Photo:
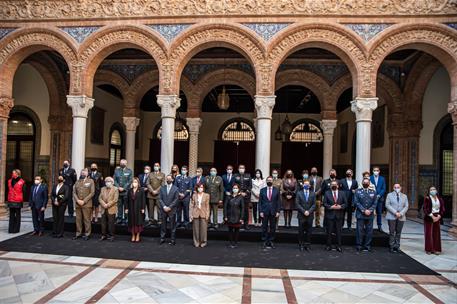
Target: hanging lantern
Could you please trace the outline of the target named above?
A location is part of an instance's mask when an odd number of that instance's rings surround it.
[[[176,113],[175,126],[175,131],[178,132],[182,131],[183,129],[183,123],[180,117],[179,112]]]
[[[288,115],[286,115],[285,119],[281,125],[281,129],[282,133],[286,135],[286,136],[292,132],[292,127],[290,122],[288,118]]]
[[[218,95],[217,100],[217,104],[220,110],[226,110],[229,108],[230,102],[229,96],[226,92],[225,86],[223,86],[222,92]]]

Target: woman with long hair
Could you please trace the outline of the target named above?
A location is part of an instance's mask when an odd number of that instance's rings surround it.
[[[127,215],[128,221],[128,229],[131,233],[132,237],[130,242],[140,242],[140,234],[144,228],[145,206],[145,195],[144,191],[140,188],[140,182],[138,178],[134,176],[131,187],[128,191],[127,196],[127,205],[125,211]]]
[[[293,172],[289,168],[286,172],[283,179],[281,188],[282,198],[282,202],[284,213],[285,227],[290,229],[291,225],[292,212],[294,207],[295,201],[295,196],[297,188],[297,181],[294,176]]]
[[[236,248],[237,246],[240,228],[243,223],[242,217],[244,214],[244,210],[245,206],[243,197],[240,193],[240,186],[234,183],[231,194],[225,197],[224,206],[224,221],[228,224],[229,236],[230,248]]]

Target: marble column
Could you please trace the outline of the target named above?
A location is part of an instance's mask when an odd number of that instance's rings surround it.
[[[174,141],[175,121],[176,111],[180,105],[180,98],[176,95],[157,95],[157,102],[161,109],[162,126],[161,137],[161,166],[162,170],[165,174],[169,174],[171,171],[171,166],[173,165],[174,149]]]
[[[275,100],[276,96],[263,96],[255,95],[255,108],[257,113],[256,122],[256,153],[255,164],[256,168],[260,169],[265,177],[270,174],[270,160],[271,138],[271,128],[272,112],[275,104]]]
[[[135,166],[135,137],[137,128],[140,122],[140,119],[136,117],[123,117],[123,122],[126,127],[126,159],[129,167],[133,170],[134,170]]]
[[[356,130],[357,134],[356,139],[356,179],[360,180],[364,171],[369,171],[371,161],[370,157],[371,151],[371,131],[372,113],[377,107],[378,97],[364,98],[357,97],[356,99],[351,102],[351,110],[355,113],[356,119]]]
[[[6,170],[6,162],[7,140],[7,127],[9,114],[14,104],[14,100],[12,98],[2,97],[0,99],[0,214],[4,214],[6,212],[5,203],[5,190],[6,179],[9,174]]]
[[[186,119],[189,130],[189,172],[190,175],[194,175],[198,166],[198,151],[199,131],[202,123],[202,119],[197,117],[190,117]]]
[[[457,99],[448,104],[448,111],[451,115],[453,123],[453,180],[452,207],[452,220],[451,224],[452,226],[448,232],[457,235],[457,177]]]
[[[322,175],[324,178],[328,178],[330,169],[332,169],[333,165],[333,143],[334,131],[337,125],[337,120],[329,119],[323,119],[320,124],[323,131],[323,170]]]
[[[87,119],[89,110],[94,106],[94,99],[84,96],[67,95],[67,103],[72,109],[73,122],[72,141],[72,145],[71,160],[72,166],[76,171],[79,177],[80,172],[85,166],[86,129],[87,123]]]

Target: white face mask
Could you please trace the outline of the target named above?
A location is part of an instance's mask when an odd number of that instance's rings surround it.
[[[35,180],[34,182],[36,185],[40,184],[40,181],[39,180]]]
[[[275,180],[278,176],[278,174],[277,173],[273,173],[272,176]]]
[[[113,185],[113,183],[111,182],[107,182],[105,183],[108,188],[111,188]]]
[[[160,169],[158,166],[154,166],[154,171],[158,172]]]
[[[145,174],[149,174],[151,172],[148,170],[144,170],[144,171]]]
[[[200,193],[204,192],[203,191],[203,188],[199,188],[196,190]]]
[[[260,174],[258,172],[256,175],[256,178],[260,178]]]
[[[232,190],[234,194],[237,194],[239,191],[239,189],[237,188],[233,188]]]
[[[239,169],[239,173],[242,174],[246,173],[245,172],[245,169]]]
[[[228,174],[232,174],[233,170],[232,169],[228,169],[227,172]]]
[[[396,188],[393,190],[397,193],[400,193],[401,189],[400,188]]]
[[[374,176],[378,176],[379,175],[379,171],[373,171]]]

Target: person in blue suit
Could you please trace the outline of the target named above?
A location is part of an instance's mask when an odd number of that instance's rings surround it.
[[[382,233],[382,214],[384,206],[384,199],[386,191],[386,183],[384,177],[380,175],[380,168],[376,166],[374,167],[373,168],[373,174],[370,178],[371,184],[375,185],[377,198],[377,204],[376,208],[377,218],[377,227],[380,233],[381,231]]]
[[[275,248],[273,241],[275,236],[276,222],[279,217],[280,211],[280,199],[281,199],[279,190],[273,186],[273,179],[270,175],[266,180],[267,187],[265,187],[260,190],[259,199],[260,216],[262,219],[262,239],[264,248],[268,247]]]
[[[177,215],[176,222],[176,227],[182,227],[186,229],[190,229],[189,220],[189,209],[190,199],[192,192],[191,184],[192,182],[191,178],[188,175],[188,166],[181,166],[181,174],[175,178],[174,184],[178,189]]]
[[[48,187],[42,183],[42,176],[37,175],[34,180],[34,184],[31,189],[29,203],[32,213],[33,224],[34,230],[31,235],[35,235],[42,236],[44,229],[44,217],[45,209],[47,205],[48,201]]]
[[[195,192],[196,186],[198,184],[205,184],[206,186],[206,179],[204,175],[203,177],[203,169],[200,167],[199,166],[196,170],[196,175],[192,177],[191,183],[191,187],[194,192]]]
[[[229,165],[228,165],[226,170],[226,174],[225,174],[222,176],[224,188],[224,196],[230,196],[232,191],[232,188],[235,182],[235,180],[233,172],[233,166]]]
[[[375,190],[369,188],[370,184],[370,180],[368,178],[364,178],[362,182],[362,188],[357,189],[354,195],[353,202],[356,207],[357,230],[356,231],[356,241],[357,251],[366,250],[371,252],[371,245],[373,228],[374,212],[377,205],[378,197]],[[365,239],[363,242],[363,235],[365,235]]]

